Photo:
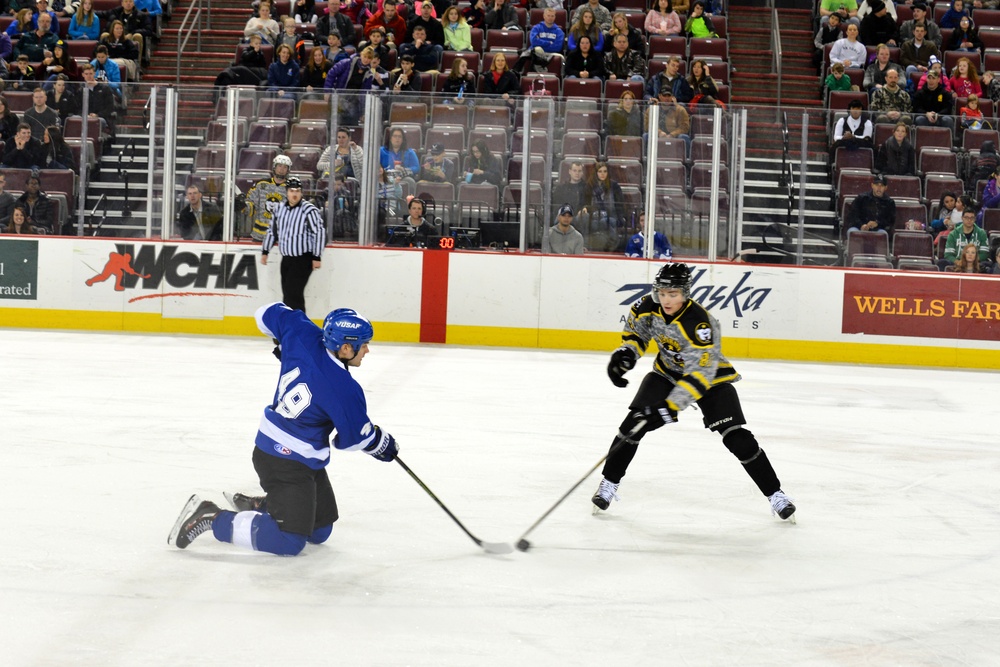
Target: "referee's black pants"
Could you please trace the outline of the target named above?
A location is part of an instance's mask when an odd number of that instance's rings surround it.
[[[305,311],[305,304],[304,291],[307,283],[313,271],[312,263],[315,256],[309,252],[302,255],[282,257],[280,269],[283,301],[289,308]]]

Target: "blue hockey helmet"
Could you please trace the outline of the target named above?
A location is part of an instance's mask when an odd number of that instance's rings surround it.
[[[373,337],[374,331],[372,325],[368,319],[358,314],[355,310],[348,308],[339,308],[328,314],[324,321],[323,332],[324,347],[336,353],[344,343],[349,344],[356,355],[362,346],[370,341]]]

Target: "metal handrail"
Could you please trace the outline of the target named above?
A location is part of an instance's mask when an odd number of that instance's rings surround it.
[[[775,106],[776,114],[780,114],[780,109],[782,97],[783,76],[782,65],[783,56],[779,20],[777,10],[774,0],[769,0],[769,4],[771,8],[771,35],[772,57],[772,64],[777,80],[777,98]]]
[[[196,38],[196,48],[199,53],[201,50],[201,35],[202,31],[201,20],[202,13],[201,0],[194,0],[188,9],[178,30],[178,37],[184,35],[183,41],[178,41],[176,58],[175,83],[180,84],[181,81],[180,76],[181,60],[182,54],[186,52],[186,47],[193,32]],[[192,19],[192,12],[195,13]]]

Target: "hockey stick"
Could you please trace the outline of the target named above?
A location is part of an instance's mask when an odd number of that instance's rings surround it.
[[[523,533],[516,543],[517,550],[527,551],[532,544],[525,538],[555,510],[607,460],[612,454],[617,452],[628,440],[646,425],[646,420],[642,420],[626,435],[619,434],[607,453],[599,460],[559,499]]]
[[[472,534],[461,522],[428,487],[397,455],[395,460],[444,511],[461,529],[465,534],[488,553],[493,554],[507,554],[513,552],[513,547],[508,543],[502,543],[484,542]]]

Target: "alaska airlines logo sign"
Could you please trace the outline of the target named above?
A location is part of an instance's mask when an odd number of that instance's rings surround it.
[[[251,253],[241,254],[210,252],[195,253],[186,251],[178,252],[178,247],[173,245],[140,245],[137,251],[133,244],[116,244],[116,250],[111,252],[102,270],[85,282],[88,287],[113,279],[114,291],[138,288],[141,279],[141,290],[161,290],[164,284],[168,287],[177,289],[218,290],[235,290],[242,287],[247,290],[258,291],[259,285],[256,263]],[[141,299],[183,296],[228,296],[249,298],[249,295],[228,292],[195,291],[169,292],[160,292],[131,298],[130,303]]]
[[[771,288],[753,286],[751,282],[753,271],[745,271],[736,283],[715,285],[708,282],[708,270],[695,268],[692,279],[691,298],[710,311],[726,311],[731,308],[734,317],[743,317],[745,313],[759,310],[771,292]],[[631,293],[620,305],[629,306],[652,289],[652,284],[626,284],[616,291]]]

